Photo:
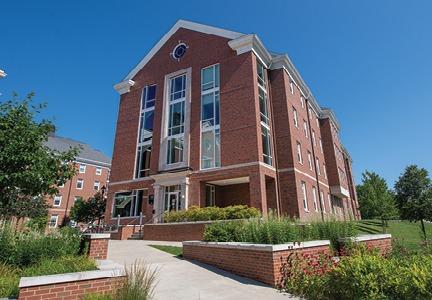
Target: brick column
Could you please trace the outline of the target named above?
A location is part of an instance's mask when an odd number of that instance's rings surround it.
[[[106,234],[102,233],[103,234],[83,234],[84,238],[88,243],[88,256],[91,258],[96,259],[103,260],[107,259],[108,249],[108,245],[110,237],[110,234]]]

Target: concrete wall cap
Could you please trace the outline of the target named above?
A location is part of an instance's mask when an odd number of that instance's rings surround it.
[[[217,248],[235,249],[248,250],[254,250],[270,252],[298,249],[314,247],[331,245],[329,240],[317,240],[315,241],[309,241],[297,243],[290,243],[273,245],[269,244],[257,244],[237,242],[214,242],[192,241],[183,241],[183,246],[195,246]]]
[[[369,235],[361,235],[354,237],[348,237],[339,239],[340,242],[348,241],[350,240],[354,242],[358,242],[375,240],[384,239],[391,239],[392,235],[390,234],[371,234]]]
[[[96,279],[109,278],[120,277],[125,276],[125,271],[124,267],[120,268],[100,270],[60,274],[52,275],[39,276],[29,277],[21,277],[19,284],[19,288],[22,288],[34,286],[46,285],[62,283],[78,281],[91,280]]]
[[[87,238],[92,240],[97,239],[110,239],[110,233],[87,233],[82,235]]]

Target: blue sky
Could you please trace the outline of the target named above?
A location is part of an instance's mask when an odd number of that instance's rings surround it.
[[[389,0],[373,1],[283,1],[81,1],[13,1],[5,0],[0,3],[0,67],[9,75],[0,81],[0,101],[5,101],[14,90],[23,95],[30,91],[36,91],[36,101],[48,103],[44,116],[53,120],[58,128],[58,134],[89,143],[110,156],[112,152],[119,97],[111,86],[121,80],[177,20],[181,18],[246,33],[257,33],[268,49],[288,53],[321,105],[334,110],[342,126],[341,137],[354,159],[354,172],[358,183],[365,169],[374,170],[386,178],[392,185],[407,164],[415,163],[432,171],[430,152],[432,146],[430,116],[432,109],[431,93],[432,87],[432,2],[419,0],[414,2]]]

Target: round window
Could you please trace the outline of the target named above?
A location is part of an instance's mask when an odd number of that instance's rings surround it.
[[[185,43],[179,43],[174,49],[172,54],[175,59],[179,59],[184,56],[184,55],[186,51],[187,47]]]

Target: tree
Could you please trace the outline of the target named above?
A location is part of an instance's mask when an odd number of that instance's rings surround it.
[[[93,197],[88,199],[87,201],[81,198],[76,201],[74,205],[71,209],[70,215],[71,219],[77,222],[88,223],[93,222],[97,220],[100,221],[104,215],[106,206],[106,200],[100,192],[98,192]]]
[[[426,169],[413,165],[408,166],[395,184],[396,202],[401,214],[401,218],[410,221],[421,221],[421,228],[425,241],[427,237],[424,221],[432,221],[432,189],[431,182]]]
[[[387,220],[397,216],[398,212],[395,203],[393,193],[390,191],[384,178],[380,177],[377,173],[366,171],[362,175],[362,184],[357,185],[357,193],[362,217],[366,219],[378,218],[382,220],[383,225],[387,225]]]
[[[44,196],[57,194],[57,187],[73,177],[76,171],[73,161],[78,152],[78,148],[72,148],[67,151],[61,152],[50,149],[43,144],[48,139],[48,135],[54,132],[55,128],[52,122],[44,119],[40,120],[39,114],[45,108],[45,104],[33,105],[32,100],[34,94],[30,93],[25,99],[19,100],[17,94],[13,95],[12,99],[0,104],[0,218],[9,219],[14,216],[19,218],[37,216],[47,212],[47,207]]]

